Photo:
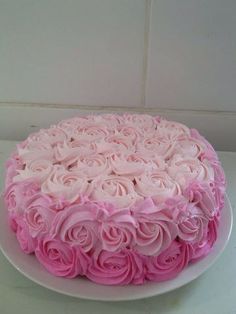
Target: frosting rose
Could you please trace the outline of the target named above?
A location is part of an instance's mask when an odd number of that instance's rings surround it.
[[[210,181],[214,179],[214,173],[212,168],[210,164],[204,163],[194,158],[186,158],[179,155],[175,155],[170,162],[170,164],[168,168],[167,169],[170,176],[179,183],[182,187],[186,187],[186,186],[189,182],[190,181],[195,179],[198,180],[206,181]]]
[[[215,185],[213,181],[208,183],[204,182],[192,181],[188,186],[183,192],[183,195],[187,198],[189,202],[196,204],[204,213],[207,218],[210,219],[214,216],[216,211],[218,210],[220,206],[219,202],[217,202],[218,198],[218,197],[217,193],[215,189]]]
[[[139,131],[137,127],[133,126],[122,125],[118,125],[116,129],[115,133],[121,136],[122,137],[126,137],[129,142],[131,141],[133,145],[137,145],[136,144],[139,140],[141,137],[140,131]]]
[[[16,230],[16,236],[21,248],[25,253],[30,254],[34,252],[36,247],[36,239],[32,238],[29,232],[28,226],[27,225],[23,219],[23,218],[19,216],[15,221],[17,225]]]
[[[159,203],[163,201],[167,198],[168,198],[172,197],[176,195],[180,195],[181,193],[180,185],[171,178],[166,172],[156,171],[155,172],[149,173],[144,174],[138,177],[135,177],[135,183],[136,181],[135,189],[138,194],[144,197],[152,197],[153,200],[157,203]]]
[[[173,154],[174,148],[173,142],[168,140],[162,139],[154,134],[152,134],[145,138],[137,144],[137,149],[138,153],[140,153],[145,156],[150,156],[148,157],[156,158],[156,156],[160,156],[164,159],[168,159]]]
[[[130,214],[129,210],[123,210],[114,213],[114,214],[109,216],[103,220],[99,228],[100,237],[102,245],[102,249],[107,251],[114,252],[124,248],[130,247],[132,243],[135,238],[135,229],[136,223],[134,219]]]
[[[85,178],[78,174],[67,171],[59,166],[53,171],[41,185],[41,191],[55,198],[59,198],[64,199],[72,203],[72,202],[76,201],[80,201],[82,196],[84,196],[87,194],[89,185]]]
[[[175,278],[188,264],[188,263],[191,258],[192,252],[191,248],[188,244],[184,243],[180,243],[174,240],[166,250],[159,255],[151,257],[146,259],[146,276],[149,280],[159,282]]]
[[[44,141],[36,141],[32,139],[28,138],[26,141],[25,145],[23,147],[19,145],[18,144],[17,152],[22,161],[32,161],[36,159],[49,160],[53,160],[53,149],[50,143],[48,143]]]
[[[88,269],[87,277],[97,283],[109,285],[126,285],[131,283],[136,284],[142,284],[144,281],[144,267],[142,258],[134,252],[127,249],[125,249],[119,252],[113,252],[101,251],[97,259],[92,258],[92,262]]]
[[[88,122],[83,125],[78,127],[74,132],[73,138],[74,137],[78,139],[89,141],[93,141],[95,140],[102,139],[107,136],[108,136],[109,132],[106,125],[102,124],[103,123],[98,124],[92,122],[88,120]]]
[[[126,155],[117,153],[113,153],[109,158],[109,162],[111,166],[112,171],[116,174],[119,175],[131,176],[135,176],[139,175],[145,171],[145,167],[149,168],[157,166],[152,162],[148,162],[137,155],[136,154],[132,154]]]
[[[192,255],[191,259],[194,263],[195,262],[207,255],[211,249],[217,238],[218,232],[217,234],[219,223],[219,214],[216,214],[213,219],[209,221],[208,226],[208,228],[204,238],[199,242],[192,245]]]
[[[98,239],[98,223],[96,220],[98,209],[96,204],[90,203],[86,203],[81,205],[73,205],[66,208],[62,211],[58,212],[52,224],[51,232],[53,237],[57,237],[64,242],[69,244],[73,246],[78,246],[82,248],[84,252],[89,252],[94,248],[96,243]]]
[[[106,176],[93,180],[93,189],[90,198],[94,200],[107,202],[112,204],[118,208],[125,208],[130,206],[139,198],[135,191],[134,192],[134,187],[133,183],[130,179],[113,175]]]
[[[14,177],[13,182],[24,180],[30,178],[34,178],[40,182],[43,182],[49,175],[52,171],[53,171],[54,167],[51,160],[45,160],[37,159],[26,163],[25,168],[22,170],[18,170],[18,175]]]
[[[38,193],[40,189],[39,185],[33,180],[29,179],[27,180],[13,183],[6,187],[4,194],[4,200],[8,210],[11,211],[17,211],[21,212],[24,211],[24,204],[27,199],[32,196]]]
[[[47,196],[41,193],[38,193],[29,199],[25,202],[25,206],[24,217],[27,225],[29,229],[29,232],[33,238],[37,237],[40,234],[48,232],[50,229],[53,218],[55,216],[55,212],[51,209],[50,210],[51,202],[52,204],[51,199]]]
[[[82,175],[80,176],[85,176],[89,179],[92,179],[97,177],[103,174],[103,175],[110,174],[111,172],[111,168],[107,158],[104,155],[100,154],[93,154],[95,155],[91,155],[79,156],[74,164],[70,166],[68,170],[77,173]]]
[[[143,114],[124,114],[123,117],[124,124],[132,125],[136,127],[138,129],[148,130],[156,128],[157,120],[156,118],[149,115]]]
[[[180,123],[172,121],[164,120],[166,119],[161,119],[158,125],[157,133],[159,137],[167,139],[172,141],[175,140],[180,139],[183,137],[189,137],[191,133],[190,134],[190,129],[186,126]]]
[[[49,144],[52,146],[54,146],[56,144],[64,141],[67,140],[67,134],[60,128],[58,128],[55,124],[48,129],[42,129],[37,133],[30,135],[28,139],[32,140],[34,142],[40,142]]]
[[[40,263],[50,272],[56,276],[71,278],[73,278],[79,275],[85,275],[86,273],[87,267],[90,262],[89,258],[83,251],[78,248],[72,247],[67,244],[48,236],[40,239],[37,247],[35,250],[35,254]]]
[[[178,154],[182,156],[186,156],[188,158],[199,158],[202,154],[205,148],[205,145],[201,142],[199,140],[188,138],[179,140],[175,143],[174,154]]]
[[[132,214],[135,219],[137,224],[136,231],[136,240],[135,249],[142,254],[150,256],[159,254],[169,246],[172,241],[177,235],[177,226],[174,221],[170,213],[162,206],[156,206],[153,202],[151,198],[146,198],[145,200],[137,203],[132,209]]]
[[[180,239],[186,242],[194,243],[202,241],[202,240],[205,236],[207,231],[208,221],[208,220],[201,209],[195,206],[189,206],[187,211],[182,212],[179,214],[178,221],[178,235]]]

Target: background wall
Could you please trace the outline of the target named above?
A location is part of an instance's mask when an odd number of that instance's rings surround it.
[[[67,116],[82,112],[107,112],[136,111],[160,114],[198,128],[220,150],[236,150],[236,141],[232,144],[232,136],[236,130],[236,0],[85,0],[0,0],[0,137],[4,139],[22,139],[30,132]]]

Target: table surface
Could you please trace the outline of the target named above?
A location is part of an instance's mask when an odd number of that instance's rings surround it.
[[[149,314],[159,313],[178,314],[236,314],[236,225],[235,223],[229,243],[221,256],[211,268],[197,279],[183,287],[169,293],[159,296],[141,300],[120,302],[107,302],[89,301],[65,296],[49,290],[40,286],[26,278],[15,269],[5,258],[0,251],[0,314],[7,314],[20,313],[29,314],[49,314],[73,313],[94,314],[92,313],[101,314],[111,313],[136,314],[142,313]],[[232,205],[233,211],[236,215],[236,194],[234,189],[236,185],[236,152],[219,152],[219,156],[226,174],[228,185],[227,192]],[[16,145],[15,141],[0,141],[0,189],[2,190],[3,184],[4,162]]]

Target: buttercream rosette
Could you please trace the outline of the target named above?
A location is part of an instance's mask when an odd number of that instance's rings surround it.
[[[84,276],[97,283],[111,285],[143,284],[147,281],[163,281],[173,279],[190,263],[196,262],[208,254],[216,241],[221,211],[224,207],[225,181],[224,173],[216,153],[211,145],[194,129],[190,129],[183,124],[144,114],[125,114],[121,115],[105,114],[82,116],[65,120],[31,135],[19,145],[6,164],[6,175],[4,197],[8,212],[9,224],[17,239],[22,250],[28,254],[34,254],[41,264],[50,272],[56,276],[72,278],[80,276]]]

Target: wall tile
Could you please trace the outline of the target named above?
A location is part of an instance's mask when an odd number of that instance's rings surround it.
[[[146,93],[147,97],[146,105],[150,107],[168,108],[220,110],[227,110],[236,111],[236,0],[231,0],[153,0],[151,16],[148,76]]]
[[[0,0],[0,101],[50,103],[93,105],[118,105],[141,106],[142,88],[145,12],[145,0],[139,0],[69,0],[65,1],[61,0]]]

